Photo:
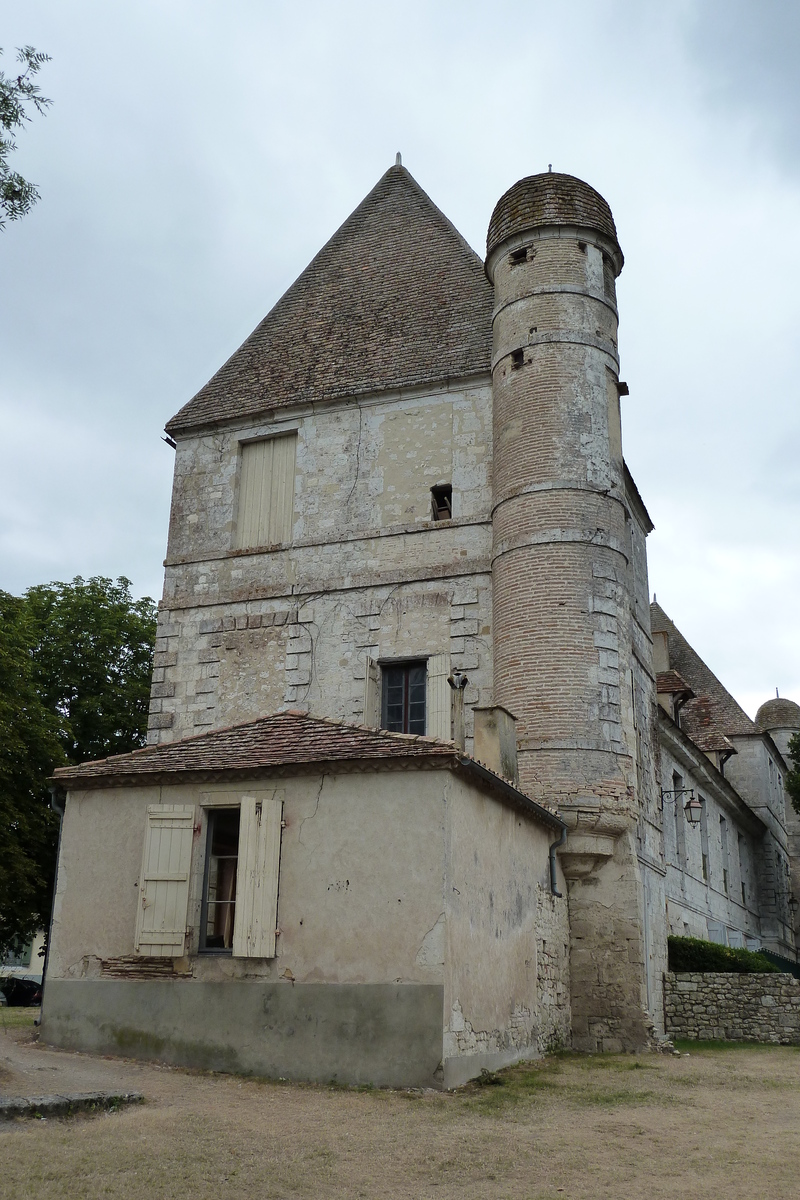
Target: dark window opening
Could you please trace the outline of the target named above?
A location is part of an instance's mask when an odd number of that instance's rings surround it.
[[[438,485],[431,488],[432,518],[435,521],[451,520],[452,516],[452,485]]]
[[[426,662],[410,662],[382,666],[382,727],[388,731],[424,735],[426,723]]]
[[[208,810],[208,820],[201,928],[200,951],[226,953],[232,952],[235,908],[239,839],[240,811],[238,807]]]
[[[512,369],[520,369],[524,364],[524,353],[523,349],[513,350],[511,355],[512,365]]]
[[[512,252],[509,256],[509,260],[511,267],[516,266],[527,262],[528,256],[528,252],[527,248],[522,248]]]

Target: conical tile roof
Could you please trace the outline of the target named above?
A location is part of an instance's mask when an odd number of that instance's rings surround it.
[[[166,427],[172,435],[195,427],[244,418],[287,405],[437,382],[490,371],[492,290],[485,277],[481,260],[403,166],[391,167],[239,349]]]

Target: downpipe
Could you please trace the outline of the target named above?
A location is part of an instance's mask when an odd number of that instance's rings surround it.
[[[566,825],[562,827],[560,838],[549,845],[549,857],[550,885],[551,893],[554,897],[563,898],[563,894],[557,889],[557,865],[556,854],[557,850],[565,844],[567,839],[567,828]]]

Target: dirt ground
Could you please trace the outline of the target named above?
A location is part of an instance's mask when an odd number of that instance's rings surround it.
[[[501,1085],[472,1086],[456,1094],[354,1090],[242,1079],[49,1050],[34,1043],[31,1015],[0,1012],[0,1092],[8,1095],[102,1088],[138,1089],[146,1095],[145,1105],[112,1113],[59,1120],[16,1122],[0,1127],[0,1198],[11,1200],[112,1197],[116,1200],[224,1200],[308,1197],[523,1200],[633,1200],[691,1196],[693,1200],[796,1199],[800,1193],[800,1051],[785,1047],[693,1048],[681,1057],[563,1056],[503,1072]]]

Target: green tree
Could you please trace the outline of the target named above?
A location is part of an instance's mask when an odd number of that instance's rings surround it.
[[[30,588],[25,597],[26,608],[36,631],[34,674],[41,701],[59,719],[61,744],[68,760],[75,763],[130,751],[145,744],[157,609],[149,597],[133,601],[129,579],[96,577],[85,580],[79,576],[70,583],[54,583]]]
[[[800,731],[792,736],[789,745],[789,753],[791,761],[791,768],[786,777],[786,787],[795,810],[800,814]]]
[[[8,157],[17,148],[13,134],[31,119],[29,108],[42,114],[52,102],[42,95],[34,79],[43,64],[49,60],[49,56],[28,45],[17,50],[17,60],[22,69],[16,76],[7,76],[0,70],[0,228],[4,227],[6,219],[15,220],[25,215],[39,198],[37,187],[9,167]]]
[[[36,637],[24,600],[0,591],[0,778],[0,956],[16,942],[24,943],[40,928],[48,926],[59,821],[50,808],[46,781],[54,768],[65,760],[59,736],[62,731],[57,716],[45,707],[35,686],[33,660]]]
[[[149,597],[134,602],[127,578],[76,578],[71,582],[31,587],[22,599],[0,591],[0,898],[0,954],[49,924],[59,821],[49,807],[47,781],[55,766],[130,751],[145,743],[157,608]]]

